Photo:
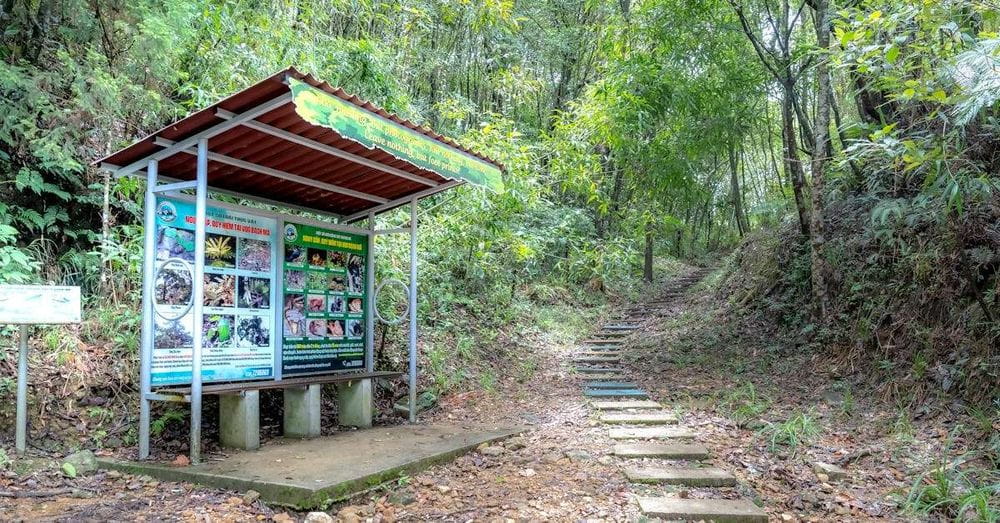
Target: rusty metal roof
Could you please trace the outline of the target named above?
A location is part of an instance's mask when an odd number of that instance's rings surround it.
[[[343,216],[369,212],[381,212],[402,204],[412,197],[436,192],[458,184],[433,171],[421,168],[377,148],[370,149],[327,128],[311,124],[299,116],[291,99],[287,78],[292,77],[439,142],[503,169],[502,165],[429,129],[397,116],[312,76],[289,68],[159,130],[94,163],[125,175],[144,169],[147,159],[159,156],[159,176],[182,181],[194,180],[196,171],[196,157],[191,147],[164,155],[169,146],[209,131],[208,186],[212,188]],[[257,113],[253,118],[240,120],[236,117]],[[226,122],[240,122],[227,127]]]

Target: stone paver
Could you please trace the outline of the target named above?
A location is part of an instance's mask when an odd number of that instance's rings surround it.
[[[602,413],[600,419],[603,423],[616,424],[650,424],[655,425],[672,424],[677,423],[677,418],[672,412],[649,412],[647,413]]]
[[[583,392],[584,396],[594,398],[606,398],[627,397],[644,399],[648,399],[648,394],[644,391],[637,389],[608,389],[586,388]]]
[[[585,356],[583,357],[578,357],[573,360],[577,363],[600,363],[611,364],[620,363],[620,357],[596,356]]]
[[[641,510],[646,516],[662,518],[666,520],[707,521],[714,521],[718,523],[768,523],[768,514],[748,500],[700,499],[659,497],[655,498],[645,497],[639,497],[638,502]]]
[[[595,409],[602,410],[617,410],[640,409],[660,409],[663,407],[658,402],[650,400],[629,400],[615,401],[595,401],[591,404]]]
[[[636,389],[638,386],[634,383],[618,381],[589,381],[584,384],[585,388],[604,389]]]
[[[655,426],[651,427],[635,427],[609,428],[609,437],[616,440],[631,439],[694,439],[695,433],[688,428],[667,426]]]
[[[587,374],[610,373],[620,373],[622,369],[615,367],[584,366],[577,366],[574,370],[579,373]]]
[[[641,442],[639,443],[624,443],[616,444],[613,449],[613,454],[620,457],[634,457],[657,458],[676,460],[701,460],[710,458],[708,449],[701,444],[689,443],[651,443]]]
[[[710,467],[700,468],[685,467],[681,468],[672,468],[650,467],[646,468],[632,467],[625,468],[625,474],[629,481],[639,483],[651,483],[677,485],[692,487],[729,487],[737,485],[736,478],[727,471],[717,468]]]

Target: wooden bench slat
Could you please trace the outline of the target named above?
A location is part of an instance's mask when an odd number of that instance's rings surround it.
[[[376,371],[378,372],[305,376],[283,379],[279,381],[270,380],[233,383],[211,384],[202,385],[202,395],[213,394],[220,394],[253,390],[277,389],[316,384],[326,384],[351,381],[362,379],[381,378],[393,378],[401,376],[403,372],[385,371]],[[186,395],[190,394],[192,388],[188,387],[169,387],[154,389],[154,392],[165,394]]]

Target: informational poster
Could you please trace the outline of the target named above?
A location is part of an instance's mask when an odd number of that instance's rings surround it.
[[[277,305],[275,291],[277,223],[275,219],[211,206],[207,207],[203,292],[203,325],[194,326],[193,300],[195,204],[180,200],[159,198],[156,209],[156,268],[154,286],[154,336],[152,364],[152,385],[190,383],[194,328],[200,328],[202,333],[202,377],[205,382],[273,378],[275,356],[274,309]]]
[[[283,229],[284,244],[282,321],[283,325],[282,376],[362,369],[365,358],[365,292],[367,237],[360,235],[286,222]]]
[[[76,286],[22,285],[0,285],[0,325],[37,324],[62,324],[81,323],[81,301],[80,288]]]

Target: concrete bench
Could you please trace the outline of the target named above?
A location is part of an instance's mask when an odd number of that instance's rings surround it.
[[[280,380],[211,384],[202,386],[202,395],[219,395],[220,429],[220,442],[224,447],[248,450],[258,449],[260,444],[259,405],[259,390],[283,389],[284,401],[283,430],[284,436],[296,438],[310,438],[319,436],[321,429],[321,386],[325,384],[336,384],[338,389],[339,425],[371,428],[374,408],[372,383],[375,378],[390,379],[400,377],[402,372],[367,372],[295,377]],[[157,394],[165,396],[177,396],[181,401],[191,394],[191,387],[163,387],[155,390]]]

